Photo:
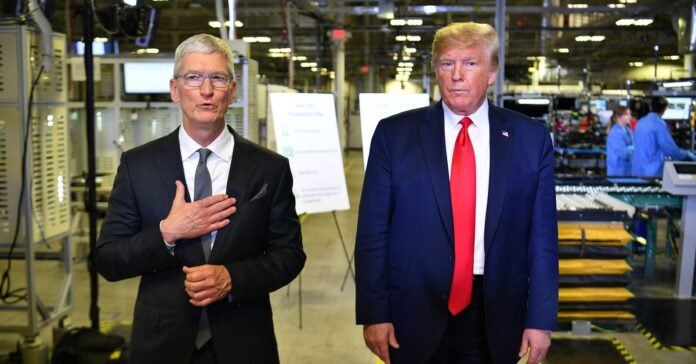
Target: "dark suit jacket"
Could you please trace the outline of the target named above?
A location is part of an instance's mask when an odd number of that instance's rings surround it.
[[[177,130],[169,135],[123,153],[109,201],[108,210],[95,251],[96,269],[107,279],[112,281],[141,276],[135,309],[131,345],[131,363],[190,363],[201,309],[191,305],[184,289],[185,276],[181,267],[206,264],[199,238],[179,241],[172,256],[166,248],[159,229],[159,222],[168,215],[175,195],[175,180],[185,182]],[[223,299],[207,307],[216,357],[220,363],[277,363],[279,359],[274,333],[269,293],[287,284],[298,275],[305,261],[292,186],[292,178],[287,159],[251,143],[233,132],[235,143],[226,194],[237,198],[237,212],[230,217],[230,224],[218,232],[208,263],[227,267],[232,280],[231,300]],[[191,201],[187,191],[186,200]]]
[[[442,337],[449,315],[447,304],[453,271],[453,229],[448,170],[445,146],[443,106],[439,102],[431,106],[402,113],[383,120],[379,123],[373,136],[360,205],[356,245],[356,308],[358,324],[393,322],[400,347],[392,361],[398,363],[423,363],[434,353]],[[484,237],[485,242],[484,295],[486,329],[491,353],[496,363],[515,364],[524,328],[554,330],[558,300],[558,266],[557,233],[553,171],[553,151],[548,130],[543,125],[520,114],[496,107],[489,103],[490,137],[490,177]]]

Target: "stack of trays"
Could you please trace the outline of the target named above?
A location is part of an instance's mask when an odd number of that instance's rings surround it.
[[[631,309],[630,299],[635,296],[626,288],[630,282],[629,274],[631,267],[626,260],[629,256],[628,244],[633,238],[625,229],[622,224],[571,223],[559,223],[559,261],[560,277],[559,300],[559,321],[567,321],[582,320],[620,323],[627,321],[635,321],[634,315],[630,313]]]

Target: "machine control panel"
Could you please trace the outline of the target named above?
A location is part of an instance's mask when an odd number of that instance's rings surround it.
[[[696,196],[696,162],[689,162],[667,161],[665,163],[663,174],[663,189],[666,191],[675,195],[692,196]]]

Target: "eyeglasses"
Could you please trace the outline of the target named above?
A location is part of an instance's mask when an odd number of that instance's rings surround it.
[[[195,87],[201,87],[204,83],[206,78],[210,79],[211,83],[214,88],[226,88],[231,84],[232,78],[225,74],[216,73],[212,74],[208,74],[195,72],[188,72],[177,76],[174,78],[181,78],[186,86]]]

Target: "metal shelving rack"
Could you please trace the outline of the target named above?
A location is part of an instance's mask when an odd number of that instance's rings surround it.
[[[66,317],[73,309],[73,291],[72,282],[73,270],[71,248],[69,181],[66,94],[65,35],[54,33],[52,37],[53,48],[52,67],[42,73],[34,91],[33,103],[29,110],[29,97],[32,83],[39,73],[42,49],[39,34],[27,25],[0,26],[0,91],[0,201],[0,253],[3,262],[24,262],[26,289],[22,299],[15,303],[0,303],[0,311],[23,312],[27,315],[26,323],[15,323],[17,314],[0,324],[0,332],[15,332],[24,336],[20,346],[24,362],[47,360],[47,352],[38,337],[42,330],[53,323]],[[48,301],[45,293],[39,291],[38,282],[37,260],[57,261],[63,275],[60,287],[51,287],[55,296],[54,301]],[[16,287],[20,276],[19,270],[15,269],[10,272]],[[25,136],[28,132],[26,158],[22,160]],[[21,178],[23,162],[26,169],[25,177]],[[24,191],[19,215],[20,193]],[[16,244],[12,250],[13,240]]]

